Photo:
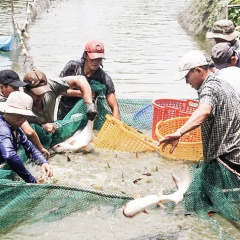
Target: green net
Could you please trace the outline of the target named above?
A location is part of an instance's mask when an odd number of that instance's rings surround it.
[[[21,224],[25,221],[29,221],[33,223],[40,220],[47,221],[54,221],[66,216],[75,211],[86,211],[93,206],[111,206],[113,212],[131,199],[130,197],[122,194],[117,194],[85,189],[78,187],[73,187],[47,184],[43,185],[33,184],[27,184],[23,182],[15,182],[5,179],[0,179],[0,213],[1,217],[0,224],[0,229],[1,233],[9,231],[21,223]]]
[[[238,175],[229,170],[223,164],[216,160],[214,161],[206,162],[200,167],[199,165],[192,168],[192,173],[194,177],[189,190],[185,198],[185,206],[188,211],[193,211],[197,212],[199,216],[204,219],[209,219],[208,213],[215,212],[235,221],[240,221],[240,175]]]
[[[12,181],[14,174],[8,167],[0,168],[0,232],[7,232],[25,221],[53,221],[61,218],[75,211],[86,211],[93,206],[98,206],[107,205],[112,207],[112,210],[118,209],[132,198],[126,194],[118,194],[107,192],[90,190],[75,186],[66,186],[54,184],[27,184],[21,181]],[[217,230],[220,226],[207,214],[210,212],[215,212],[233,221],[240,222],[240,178],[216,160],[211,162],[199,163],[192,167],[193,181],[188,192],[185,196],[184,205],[187,212],[196,212],[200,218],[212,224]],[[121,111],[122,121],[136,129],[141,130],[151,130],[152,126],[152,119],[153,111],[151,99],[118,99],[119,106]],[[46,146],[51,146],[56,143],[60,142],[72,134],[77,129],[83,128],[87,124],[87,119],[85,114],[86,108],[83,101],[79,101],[69,114],[62,121],[58,121],[58,134],[49,136],[47,134],[40,136]],[[105,114],[111,112],[109,108],[103,93],[100,89],[97,103],[98,111],[98,116],[94,124],[94,129],[100,129],[105,121]],[[19,153],[22,159],[24,159],[24,151],[20,149]],[[81,114],[76,116],[72,119],[73,114]]]

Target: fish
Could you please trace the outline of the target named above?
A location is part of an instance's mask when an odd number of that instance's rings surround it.
[[[122,208],[123,214],[124,216],[129,218],[133,217],[142,212],[147,213],[148,213],[146,209],[151,206],[157,204],[164,208],[163,202],[171,201],[176,203],[177,204],[183,200],[184,195],[188,189],[191,183],[191,177],[189,173],[185,174],[185,176],[183,180],[179,177],[175,175],[172,172],[172,178],[177,188],[177,191],[172,194],[166,195],[162,194],[163,190],[160,190],[159,194],[153,195],[149,195],[144,197],[136,196],[135,194],[135,199],[129,202]]]
[[[81,130],[76,131],[71,137],[64,141],[53,146],[52,149],[53,151],[57,153],[68,152],[77,152],[81,150],[85,150],[88,152],[92,151],[94,149],[94,145],[92,144],[91,144],[94,138],[94,136],[92,130],[92,121],[88,120],[88,122],[86,126]]]

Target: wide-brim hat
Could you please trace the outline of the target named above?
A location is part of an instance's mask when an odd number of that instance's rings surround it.
[[[32,107],[33,101],[31,97],[27,94],[19,91],[15,91],[11,93],[7,99],[6,102],[0,102],[0,111],[4,113],[19,114],[19,115],[28,116],[32,116],[36,117],[36,116],[32,111]]]
[[[236,30],[235,29],[235,28],[232,21],[227,19],[223,19],[215,22],[213,28],[211,32],[207,32],[206,34],[206,38],[208,39],[212,39],[217,38],[223,39],[227,41],[231,41],[238,37],[240,34],[240,32]]]
[[[239,31],[235,31],[229,34],[223,34],[219,33],[209,32],[206,33],[206,37],[207,39],[211,39],[218,38],[223,39],[227,41],[231,41],[238,37],[240,34],[240,32]]]

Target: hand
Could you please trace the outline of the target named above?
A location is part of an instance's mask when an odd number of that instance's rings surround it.
[[[95,105],[92,103],[91,103],[87,105],[87,109],[86,114],[89,120],[92,121],[96,118],[97,114],[97,111],[95,109]]]
[[[50,132],[53,133],[57,130],[55,129],[57,129],[55,124],[53,123],[45,123],[47,124],[42,124],[43,129],[48,133]]]
[[[182,136],[180,132],[181,131],[176,131],[175,133],[167,135],[161,139],[160,140],[158,144],[160,146],[162,144],[163,144],[162,149],[163,153],[164,152],[167,145],[169,144],[173,145],[172,146],[169,152],[171,153],[169,154],[173,153],[174,150],[177,146],[179,142],[180,137]]]
[[[44,163],[42,166],[42,168],[43,176],[48,177],[52,177],[53,176],[53,172],[50,164],[48,163]]]
[[[50,155],[50,153],[47,149],[43,148],[40,150],[42,154],[43,154],[46,159],[49,159]]]

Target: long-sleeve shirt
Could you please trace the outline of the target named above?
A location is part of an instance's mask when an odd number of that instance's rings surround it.
[[[3,116],[0,116],[0,130],[1,128],[0,135],[0,164],[7,163],[13,171],[17,173],[23,180],[29,183],[36,183],[36,180],[26,168],[23,162],[17,153],[17,151],[21,145],[22,145],[28,157],[37,164],[41,165],[48,162],[47,161],[40,151],[28,140],[25,134],[21,128],[17,128],[14,132],[11,127],[5,120]]]

